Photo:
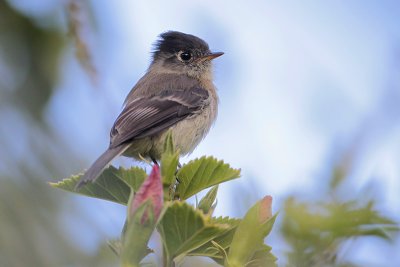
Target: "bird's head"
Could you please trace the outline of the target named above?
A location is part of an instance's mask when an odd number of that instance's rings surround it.
[[[207,43],[201,39],[195,36],[175,31],[169,31],[160,35],[160,39],[156,42],[153,54],[153,61],[150,67],[156,67],[158,71],[175,73],[180,74],[186,74],[193,77],[200,77],[211,73],[212,65],[211,60],[222,55],[222,52],[211,52]]]

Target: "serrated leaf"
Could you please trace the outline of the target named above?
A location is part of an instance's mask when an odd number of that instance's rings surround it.
[[[207,217],[200,211],[195,209],[195,208],[184,202],[173,201],[169,203],[161,221],[157,227],[164,243],[164,248],[166,252],[167,262],[171,261],[178,256],[190,254],[190,252],[201,246],[216,237],[221,235],[226,232],[229,227],[228,225],[223,225],[212,223],[209,217]]]
[[[232,218],[228,216],[223,217],[221,216],[217,217],[212,217],[211,219],[214,223],[221,224],[227,224],[231,227],[235,227],[238,226],[241,220],[241,219],[236,218]]]
[[[53,183],[48,183],[53,187],[91,197],[112,201],[120,204],[127,205],[132,187],[136,192],[146,177],[146,173],[143,169],[135,167],[128,169],[121,168],[117,169],[111,166],[105,170],[94,183],[89,183],[77,190],[75,190],[75,186],[83,175],[84,174],[74,175],[59,182]]]
[[[225,164],[223,161],[219,161],[213,157],[203,157],[193,160],[186,164],[178,171],[177,175],[180,181],[177,187],[177,191],[180,198],[184,200],[205,189],[214,185],[234,179],[240,177],[240,169],[234,169],[229,166],[229,164]]]
[[[207,192],[207,193],[200,201],[197,208],[201,210],[206,214],[212,213],[215,207],[213,207],[213,205],[216,199],[216,197],[218,190],[218,185],[217,185],[213,187]]]

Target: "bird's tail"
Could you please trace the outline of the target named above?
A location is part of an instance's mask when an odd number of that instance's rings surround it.
[[[108,148],[91,166],[85,173],[78,183],[76,184],[75,188],[76,190],[80,188],[89,182],[92,182],[98,178],[98,177],[102,172],[114,158],[122,154],[129,146],[129,144],[122,144],[122,145],[112,148]]]

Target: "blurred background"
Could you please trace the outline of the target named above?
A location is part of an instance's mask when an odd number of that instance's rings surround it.
[[[193,154],[182,160],[186,161],[202,155],[213,155],[242,170],[242,178],[220,186],[216,215],[242,216],[251,205],[266,194],[274,196],[274,211],[280,211],[273,233],[266,241],[271,246],[280,266],[307,266],[294,256],[297,248],[288,222],[297,222],[293,216],[302,214],[297,205],[308,205],[318,213],[318,204],[345,207],[349,201],[359,208],[370,204],[380,216],[400,222],[400,3],[396,1],[291,1],[280,2],[266,1],[239,2],[197,1],[108,1],[0,0],[0,266],[117,266],[117,259],[107,247],[106,240],[118,237],[125,219],[125,207],[103,201],[77,196],[51,188],[46,184],[84,171],[108,145],[108,134],[114,120],[121,110],[123,100],[136,81],[144,74],[149,63],[153,44],[159,34],[168,30],[176,30],[196,35],[206,40],[213,51],[224,51],[225,55],[215,61],[215,83],[219,89],[220,107],[218,120],[209,134]],[[400,266],[400,237],[394,232],[384,230],[385,234],[370,233],[365,237],[335,235],[334,245],[329,247],[336,266]],[[216,266],[209,261],[195,264],[182,262],[181,266]],[[127,158],[116,160],[115,164],[131,165],[138,164]]]

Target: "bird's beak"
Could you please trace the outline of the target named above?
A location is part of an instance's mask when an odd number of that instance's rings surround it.
[[[221,52],[214,52],[216,53],[211,53],[201,57],[197,60],[201,61],[208,61],[216,58],[223,55],[225,53]]]

